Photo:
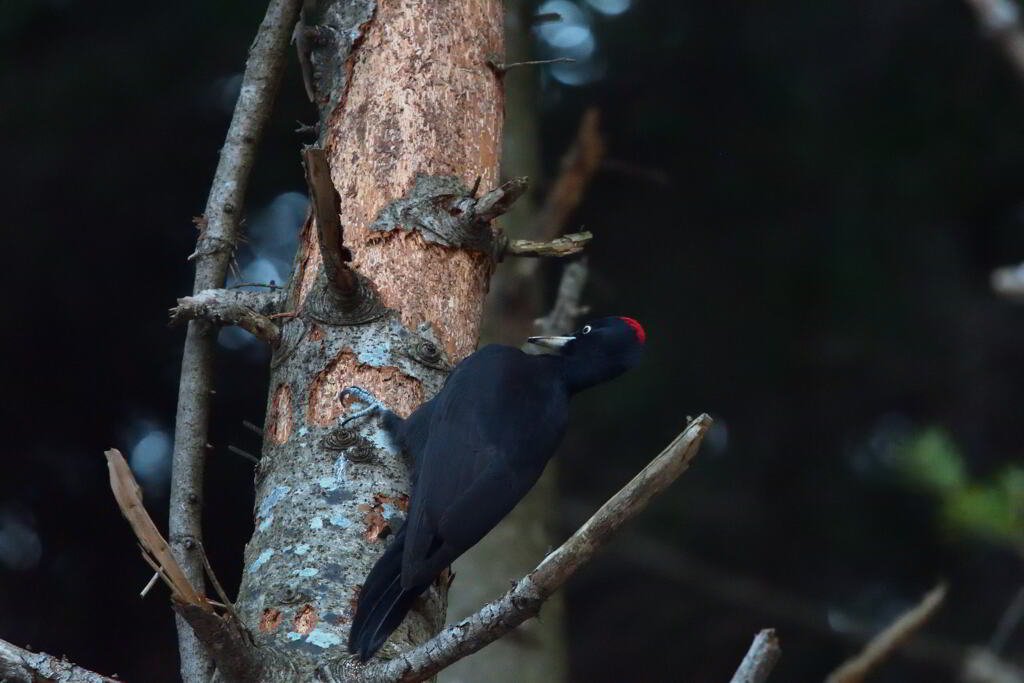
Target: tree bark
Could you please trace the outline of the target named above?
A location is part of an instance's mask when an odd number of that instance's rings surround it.
[[[280,320],[280,340],[273,355],[262,461],[256,474],[255,530],[245,552],[245,568],[236,609],[261,650],[279,655],[264,673],[264,680],[304,679],[325,662],[346,657],[345,645],[359,586],[403,517],[410,492],[406,465],[371,418],[341,430],[336,421],[346,410],[337,399],[341,388],[361,386],[403,417],[440,388],[447,370],[476,347],[482,304],[493,265],[492,254],[478,245],[491,237],[488,225],[467,224],[464,231],[439,236],[432,228],[461,210],[452,199],[469,197],[477,181],[484,192],[497,184],[504,96],[500,80],[485,62],[503,50],[501,6],[498,0],[467,0],[439,3],[422,0],[349,1],[330,3],[307,29],[334,37],[320,42],[311,55],[321,119],[321,139],[338,193],[343,238],[363,287],[363,302],[353,310],[338,309],[322,267],[321,247],[311,220],[303,231],[285,308],[298,315]],[[443,625],[447,577],[431,588],[381,654],[424,641]]]

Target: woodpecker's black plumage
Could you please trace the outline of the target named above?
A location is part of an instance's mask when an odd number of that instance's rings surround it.
[[[470,548],[510,512],[536,482],[560,442],[568,421],[568,402],[572,394],[620,375],[639,361],[645,339],[643,328],[632,319],[614,317],[593,321],[568,337],[532,337],[529,342],[558,349],[559,355],[529,355],[511,346],[487,345],[458,364],[439,393],[404,420],[389,411],[374,407],[383,414],[382,426],[413,461],[413,486],[407,520],[366,578],[350,631],[348,649],[363,661],[372,656],[404,618],[414,602],[449,564]]]

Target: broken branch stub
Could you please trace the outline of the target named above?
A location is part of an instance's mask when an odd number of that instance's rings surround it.
[[[418,175],[414,187],[403,197],[394,201],[382,210],[369,230],[387,233],[394,230],[417,231],[427,242],[484,253],[498,260],[504,241],[490,228],[490,222],[506,211],[528,188],[528,178],[514,178],[478,198],[457,177]]]
[[[355,273],[348,265],[352,254],[343,244],[343,228],[340,218],[340,199],[330,175],[330,169],[325,150],[315,147],[305,147],[302,152],[306,178],[311,200],[311,211],[316,223],[319,246],[327,278],[327,284],[335,295],[339,306],[343,312],[350,312],[359,307],[362,289]]]
[[[178,298],[178,305],[169,311],[171,326],[198,319],[205,320],[217,325],[232,325],[240,327],[274,347],[280,342],[280,328],[264,312],[276,310],[281,298],[276,292],[267,293],[228,289],[209,289],[192,296]]]

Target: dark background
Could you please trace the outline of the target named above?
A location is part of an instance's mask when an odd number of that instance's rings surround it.
[[[962,521],[955,495],[982,495],[1020,458],[1024,441],[1024,307],[996,298],[988,283],[992,268],[1024,260],[1024,86],[961,0],[580,1],[578,13],[559,3],[572,34],[538,34],[538,52],[581,56],[579,64],[537,70],[548,183],[585,107],[600,106],[610,158],[572,222],[595,232],[587,297],[597,313],[629,314],[646,324],[649,352],[645,365],[620,381],[582,397],[562,457],[566,533],[667,443],[691,415],[707,410],[719,423],[691,471],[568,587],[573,681],[727,681],[757,628],[776,626],[785,652],[772,681],[819,680],[857,647],[856,627],[880,628],[942,578],[951,584],[947,604],[925,630],[934,648],[894,658],[874,681],[952,681],[959,647],[986,644],[1021,583],[1022,520],[1014,507],[998,534]],[[160,586],[144,602],[136,596],[151,575],[109,493],[102,450],[116,445],[131,457],[158,525],[166,525],[166,477],[183,331],[166,327],[166,310],[191,289],[192,216],[201,213],[246,54],[265,5],[234,1],[155,3],[6,0],[0,8],[0,113],[7,264],[2,471],[0,478],[0,636],[130,680],[171,681],[178,675],[172,619]],[[252,467],[225,446],[258,451],[258,439],[241,422],[263,422],[266,353],[229,334],[220,355],[204,522],[212,562],[233,594],[251,521]],[[247,276],[287,278],[288,249],[303,209],[296,120],[314,121],[293,58],[252,181],[246,213],[255,234],[238,256]],[[964,487],[942,494],[923,486],[905,454],[928,433],[963,470]],[[1016,634],[1001,654],[1018,662],[1024,653],[1024,634]],[[967,501],[967,517],[1006,512]],[[560,266],[551,264],[544,275],[553,287]]]

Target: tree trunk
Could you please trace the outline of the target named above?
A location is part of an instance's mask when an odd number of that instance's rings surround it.
[[[321,117],[321,147],[326,149],[334,185],[340,196],[340,216],[352,268],[361,276],[363,298],[355,309],[341,310],[325,271],[316,228],[307,220],[285,306],[299,315],[281,319],[281,340],[273,356],[263,453],[256,480],[255,530],[247,548],[237,610],[258,644],[282,656],[263,679],[302,678],[326,661],[346,657],[345,644],[360,585],[403,517],[409,494],[407,467],[371,418],[342,430],[336,421],[346,410],[337,399],[341,388],[360,385],[403,417],[439,389],[449,368],[475,349],[483,300],[493,266],[487,225],[439,235],[435,226],[458,217],[477,182],[486,191],[497,182],[503,106],[501,80],[485,63],[503,52],[501,5],[498,0],[420,1],[411,0],[349,1],[330,3],[318,17],[305,17],[328,29],[307,28],[319,41],[311,56]],[[429,590],[381,654],[424,641],[444,624],[445,577]]]
[[[511,583],[529,571],[558,541],[559,504],[557,459],[551,463],[532,491],[494,530],[455,563],[456,578],[449,599],[449,621],[459,620],[506,591]],[[439,675],[442,683],[487,681],[491,683],[554,683],[567,677],[568,657],[564,626],[564,598],[560,592],[544,603],[542,618],[526,622],[513,633],[472,656],[460,660]],[[536,334],[533,323],[543,312],[543,289],[534,260],[514,260],[504,263],[494,277],[483,324],[484,340],[519,345],[527,335]],[[504,177],[527,176],[534,179],[541,177],[541,157],[538,115],[538,72],[530,67],[511,70],[506,77],[506,125],[502,166]],[[507,62],[533,60],[530,44],[530,3],[517,0],[506,2]],[[501,224],[509,234],[521,239],[545,239],[539,220],[538,184],[534,182],[527,194],[514,205]]]

